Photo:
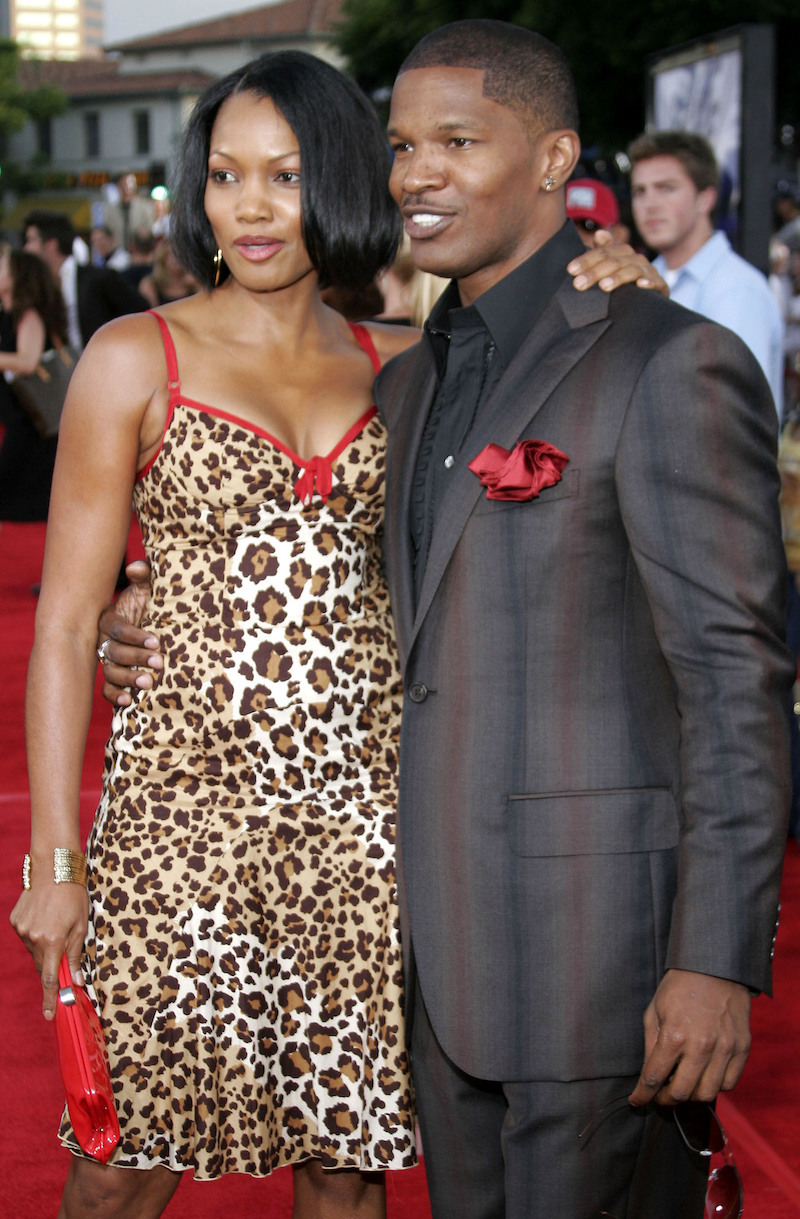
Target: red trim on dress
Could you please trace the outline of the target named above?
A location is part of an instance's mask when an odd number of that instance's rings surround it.
[[[140,482],[152,467],[160,453],[177,405],[183,405],[232,423],[266,440],[290,459],[301,471],[294,485],[295,495],[304,503],[309,503],[316,489],[325,503],[332,487],[332,464],[358,435],[377,412],[376,405],[371,405],[327,455],[316,455],[306,461],[276,437],[257,425],[234,414],[182,396],[175,348],[168,325],[162,316],[153,310],[147,310],[158,321],[164,347],[168,373],[169,405],[161,440],[157,450],[136,476],[136,482]],[[376,373],[380,370],[381,362],[371,336],[362,324],[347,322],[358,344],[369,357]]]
[[[168,411],[158,448],[142,469],[137,471],[135,482],[141,481],[150,470],[162,449],[166,433],[173,417],[175,408],[180,398],[180,384],[176,354],[171,335],[165,321],[159,314],[152,310],[146,310],[147,313],[155,318],[161,331],[167,366],[169,397]]]

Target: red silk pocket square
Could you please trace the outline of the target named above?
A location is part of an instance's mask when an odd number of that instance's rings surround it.
[[[561,480],[563,469],[570,459],[562,451],[545,441],[531,439],[521,441],[510,451],[494,444],[489,444],[468,464],[468,468],[475,473],[486,488],[487,499],[510,501],[526,501],[537,497],[542,490],[555,484]]]

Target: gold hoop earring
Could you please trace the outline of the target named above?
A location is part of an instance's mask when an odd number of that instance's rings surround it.
[[[550,191],[556,186],[555,179],[552,175],[547,175],[544,180],[544,188],[546,192]]]
[[[214,287],[218,286],[223,258],[222,250],[218,248],[212,260],[216,270],[214,281]]]

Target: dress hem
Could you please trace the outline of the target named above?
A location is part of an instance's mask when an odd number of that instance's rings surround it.
[[[211,1182],[235,1175],[246,1176],[256,1179],[268,1179],[276,1171],[321,1158],[312,1153],[298,1151],[298,1155],[284,1162],[277,1163],[265,1171],[249,1170],[245,1168],[233,1168],[225,1169],[214,1175],[202,1175],[195,1164],[177,1165],[159,1157],[142,1163],[122,1163],[110,1161],[108,1167],[145,1171],[159,1166],[178,1173],[191,1173],[195,1180]],[[402,1171],[416,1167],[420,1160],[415,1150],[397,1162],[376,1164],[357,1162],[352,1158],[342,1159],[330,1164],[323,1164],[323,1169],[329,1171],[352,1169],[368,1173]],[[82,1159],[95,1159],[66,1138],[60,1136],[59,1140],[62,1147]]]

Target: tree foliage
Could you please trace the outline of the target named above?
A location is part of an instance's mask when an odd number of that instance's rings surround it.
[[[0,152],[4,151],[9,137],[24,126],[29,119],[39,121],[51,115],[62,113],[67,107],[67,100],[62,91],[50,84],[38,82],[32,86],[23,84],[20,79],[21,56],[18,44],[12,40],[3,38],[0,42]],[[31,65],[31,72],[35,77],[35,66]]]
[[[642,127],[644,118],[644,79],[646,59],[651,53],[746,22],[775,22],[778,31],[777,122],[800,124],[800,6],[797,0],[626,0],[449,0],[345,0],[337,41],[356,78],[370,94],[391,85],[401,61],[422,35],[446,22],[468,17],[487,17],[510,21],[542,33],[562,48],[575,72],[582,113],[582,134],[585,145],[597,144],[608,152],[624,146]]]

